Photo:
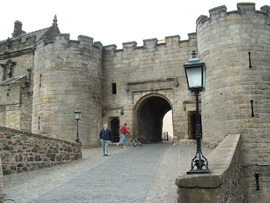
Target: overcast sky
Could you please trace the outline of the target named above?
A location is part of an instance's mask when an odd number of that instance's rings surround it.
[[[227,5],[227,11],[237,10],[237,3],[242,1],[236,0],[16,0],[10,1],[6,0],[1,2],[1,8],[0,17],[1,21],[0,40],[6,39],[12,35],[15,20],[20,20],[23,24],[23,30],[29,32],[44,28],[51,26],[54,15],[56,14],[58,19],[58,23],[61,33],[70,33],[72,39],[77,39],[78,35],[86,35],[94,38],[94,41],[101,41],[103,45],[116,44],[118,49],[122,49],[122,42],[135,41],[141,46],[144,39],[156,38],[160,40],[165,38],[165,36],[180,35],[181,40],[188,39],[187,34],[196,31],[196,19],[201,15],[205,15],[209,16],[209,9],[222,5]],[[259,10],[264,5],[270,4],[270,0],[259,0],[250,2],[256,2],[256,10]]]

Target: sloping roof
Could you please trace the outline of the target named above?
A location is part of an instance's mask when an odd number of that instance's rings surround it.
[[[27,38],[29,38],[35,36],[36,36],[36,41],[37,41],[51,28],[49,27],[47,28],[46,28],[35,31],[29,33],[25,33],[20,35],[16,38],[13,40],[19,39],[17,38],[21,38],[21,42],[25,42]]]
[[[23,76],[18,76],[10,78],[4,81],[2,81],[0,82],[0,86],[5,86],[15,82],[27,76],[25,75],[21,75]]]
[[[25,42],[27,38],[34,37],[36,37],[36,42],[43,37],[46,36],[50,38],[55,34],[59,34],[60,32],[60,31],[57,24],[57,19],[55,15],[52,26],[42,29],[27,33],[24,30],[22,34],[21,34],[15,38],[9,38],[5,40],[1,41],[0,40],[0,44],[4,44],[8,41],[15,41],[20,40],[21,42]]]

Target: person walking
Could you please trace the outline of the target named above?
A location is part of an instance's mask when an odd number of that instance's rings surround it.
[[[112,135],[111,137],[111,132],[108,128],[108,125],[106,124],[104,124],[104,128],[101,130],[99,135],[102,146],[104,156],[108,156],[108,146],[111,141]]]
[[[127,123],[123,123],[125,124],[120,128],[121,138],[121,140],[118,144],[117,142],[117,146],[120,146],[123,142],[124,144],[124,148],[126,148],[127,144],[126,140],[126,136],[127,134],[132,135],[127,129],[127,127],[126,129]]]

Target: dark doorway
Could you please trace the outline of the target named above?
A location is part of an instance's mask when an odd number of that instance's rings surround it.
[[[119,119],[117,118],[112,118],[112,120],[110,122],[110,126],[112,134],[112,142],[119,142],[119,128],[120,130],[119,123]]]
[[[137,112],[137,121],[138,133],[138,137],[142,142],[147,143],[154,142],[158,142],[162,141],[162,137],[163,119],[166,113],[171,110],[171,107],[167,100],[161,97],[157,96],[153,96],[144,100],[140,105]]]
[[[194,110],[193,112],[189,112],[189,126],[188,124],[189,128],[189,139],[196,139],[196,134],[195,136],[196,130],[196,113]],[[201,116],[199,113],[199,122],[201,125]]]

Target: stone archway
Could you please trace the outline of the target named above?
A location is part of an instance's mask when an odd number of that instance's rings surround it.
[[[136,117],[135,120],[136,124],[135,125],[137,128],[137,136],[142,142],[147,143],[154,142],[158,142],[162,141],[162,131],[163,119],[165,115],[168,111],[172,110],[172,107],[168,99],[161,95],[155,95],[157,94],[153,95],[149,95],[141,99],[137,104],[135,108],[136,114],[135,112]]]

